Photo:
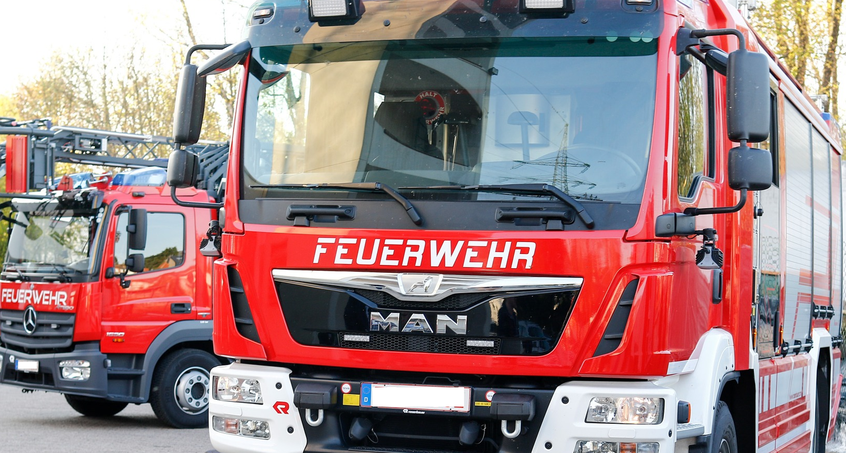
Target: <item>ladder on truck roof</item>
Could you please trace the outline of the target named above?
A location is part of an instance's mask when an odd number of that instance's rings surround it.
[[[19,122],[9,118],[0,118],[0,134],[9,137],[0,146],[0,176],[7,176],[6,193],[0,196],[18,196],[22,193],[51,189],[56,176],[55,163],[68,163],[121,168],[141,168],[152,167],[167,168],[167,158],[174,145],[173,140],[169,137],[127,133],[75,127],[55,126],[47,119]],[[228,160],[229,143],[225,142],[202,141],[186,148],[200,157],[200,188],[216,199],[222,196],[221,182],[225,176]]]

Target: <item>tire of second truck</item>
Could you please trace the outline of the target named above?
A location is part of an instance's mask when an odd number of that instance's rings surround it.
[[[715,422],[711,439],[711,453],[738,453],[736,428],[730,411],[725,402],[719,401],[716,408],[716,413]]]
[[[198,349],[181,349],[169,353],[158,363],[153,377],[150,402],[155,415],[163,422],[175,428],[199,428],[208,426],[208,404],[210,397],[210,369],[221,364],[212,354]]]
[[[100,398],[96,398],[66,394],[64,396],[67,402],[74,410],[83,415],[94,417],[107,417],[115,415],[124,409],[129,403],[110,401]]]

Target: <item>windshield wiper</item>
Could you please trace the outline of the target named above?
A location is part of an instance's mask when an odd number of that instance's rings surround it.
[[[385,184],[378,182],[365,182],[361,183],[339,183],[305,184],[301,185],[293,184],[267,185],[251,185],[250,188],[265,189],[283,188],[296,189],[344,189],[377,191],[385,193],[402,205],[408,215],[414,224],[420,226],[423,221],[421,217],[415,208],[408,199],[403,196],[393,188]]]
[[[42,279],[45,281],[63,281],[70,282],[74,279],[68,274],[68,269],[74,273],[83,273],[80,271],[78,271],[63,264],[47,263],[39,263],[39,265],[52,266],[51,270],[56,272],[61,276],[57,277],[50,277],[46,276]]]
[[[8,277],[8,272],[15,272],[18,276],[18,280],[23,281],[30,281],[29,277],[25,275],[15,266],[10,266],[7,262],[5,270],[2,274],[3,277],[11,281],[14,281],[14,279]]]
[[[478,185],[458,185],[440,186],[406,187],[402,189],[416,189],[425,190],[430,189],[441,190],[445,189],[487,192],[497,192],[519,194],[545,194],[550,195],[558,199],[574,209],[586,226],[592,229],[595,225],[594,221],[581,203],[571,196],[551,184],[531,183],[529,184]]]

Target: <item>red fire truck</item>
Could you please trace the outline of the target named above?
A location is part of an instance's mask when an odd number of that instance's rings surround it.
[[[220,452],[466,451],[471,452],[725,452],[822,451],[832,428],[839,393],[842,295],[841,145],[835,130],[733,7],[720,0],[306,0],[258,2],[250,11],[244,40],[201,64],[183,67],[175,118],[175,142],[189,145],[199,137],[205,77],[238,64],[245,66],[233,132],[226,197],[218,206],[222,219],[213,283],[215,352],[235,362],[212,370],[211,441]],[[173,152],[167,175],[172,188],[192,185],[196,158],[188,151]]]
[[[172,143],[163,138],[68,127],[43,128],[8,125],[0,128],[6,139],[7,191],[15,197],[1,206],[12,211],[3,217],[9,231],[8,248],[0,277],[0,383],[23,387],[24,391],[41,390],[63,392],[69,405],[79,413],[92,416],[112,416],[131,403],[151,403],[156,416],[173,427],[206,427],[210,368],[223,363],[212,354],[211,261],[198,250],[211,218],[209,209],[187,209],[173,204],[166,184],[165,159],[153,159],[169,150]],[[111,177],[82,174],[59,178],[54,176],[57,161],[137,168]],[[209,158],[214,154],[225,156],[227,145],[221,144],[197,145],[194,149]],[[209,202],[212,198],[207,190],[179,190],[186,199]]]

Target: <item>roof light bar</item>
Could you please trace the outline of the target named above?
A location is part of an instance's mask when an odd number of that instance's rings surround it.
[[[361,0],[308,0],[309,12],[309,18],[312,22],[333,21],[354,21],[358,19],[364,11],[364,6]]]
[[[543,14],[558,14],[571,13],[575,11],[575,0],[520,0],[520,12],[526,14],[534,14],[538,13]]]

